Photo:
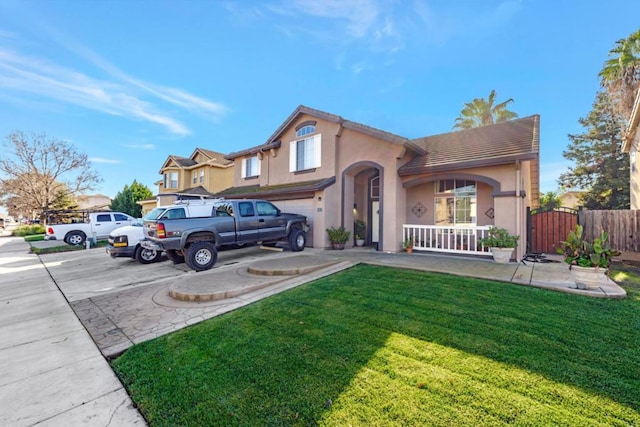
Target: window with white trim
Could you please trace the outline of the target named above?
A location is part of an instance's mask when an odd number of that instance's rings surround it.
[[[197,183],[197,179],[198,175],[197,171],[194,170],[192,174],[192,183],[195,184]]]
[[[307,170],[319,167],[321,166],[321,135],[319,134],[310,137],[290,142],[290,172],[295,172]]]
[[[199,178],[199,182],[202,183],[204,183],[204,180],[205,172],[203,168],[202,170],[200,170]]]
[[[252,157],[242,159],[242,178],[248,178],[255,177],[259,176],[260,172],[260,162],[257,155]]]
[[[168,174],[169,176],[169,188],[176,189],[174,188],[178,188],[178,172],[172,172]]]
[[[467,180],[458,180],[451,179],[436,181],[435,196],[434,201],[435,205],[434,212],[436,225],[475,225],[477,220],[477,186],[475,181]]]

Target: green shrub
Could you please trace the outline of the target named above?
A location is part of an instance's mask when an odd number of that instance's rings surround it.
[[[339,228],[331,227],[326,229],[331,243],[335,243],[342,244],[346,243],[349,239],[351,233],[342,226],[338,227]]]
[[[15,229],[12,233],[13,236],[23,237],[28,235],[45,234],[45,229],[43,225],[36,224],[32,225],[22,225]]]
[[[491,227],[488,232],[488,236],[481,239],[481,243],[486,247],[505,248],[513,248],[517,247],[519,236],[511,235],[506,229],[502,228],[495,227]]]

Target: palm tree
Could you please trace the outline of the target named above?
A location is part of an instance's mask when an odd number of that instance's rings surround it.
[[[604,64],[602,69],[599,74],[601,80],[601,84],[611,95],[617,105],[619,111],[626,119],[630,116],[633,106],[634,99],[640,83],[640,29],[630,35],[625,39],[618,40],[613,48],[609,52],[609,58]]]
[[[496,95],[496,91],[492,90],[487,100],[479,98],[474,98],[472,102],[466,103],[458,118],[456,118],[454,128],[465,129],[487,125],[509,120],[518,117],[518,114],[507,109],[508,104],[515,101],[511,98],[494,106]]]

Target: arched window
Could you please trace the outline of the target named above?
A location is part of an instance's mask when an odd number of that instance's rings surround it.
[[[305,125],[296,131],[296,137],[303,137],[303,136],[315,133],[315,125]]]

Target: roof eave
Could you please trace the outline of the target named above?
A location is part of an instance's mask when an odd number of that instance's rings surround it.
[[[511,164],[519,160],[531,160],[538,159],[539,157],[538,153],[529,153],[525,154],[521,154],[501,157],[496,157],[470,161],[451,163],[445,163],[432,166],[406,167],[408,168],[401,167],[398,172],[398,176],[407,176],[425,173],[429,173],[464,169],[468,169],[482,167],[486,167]]]

